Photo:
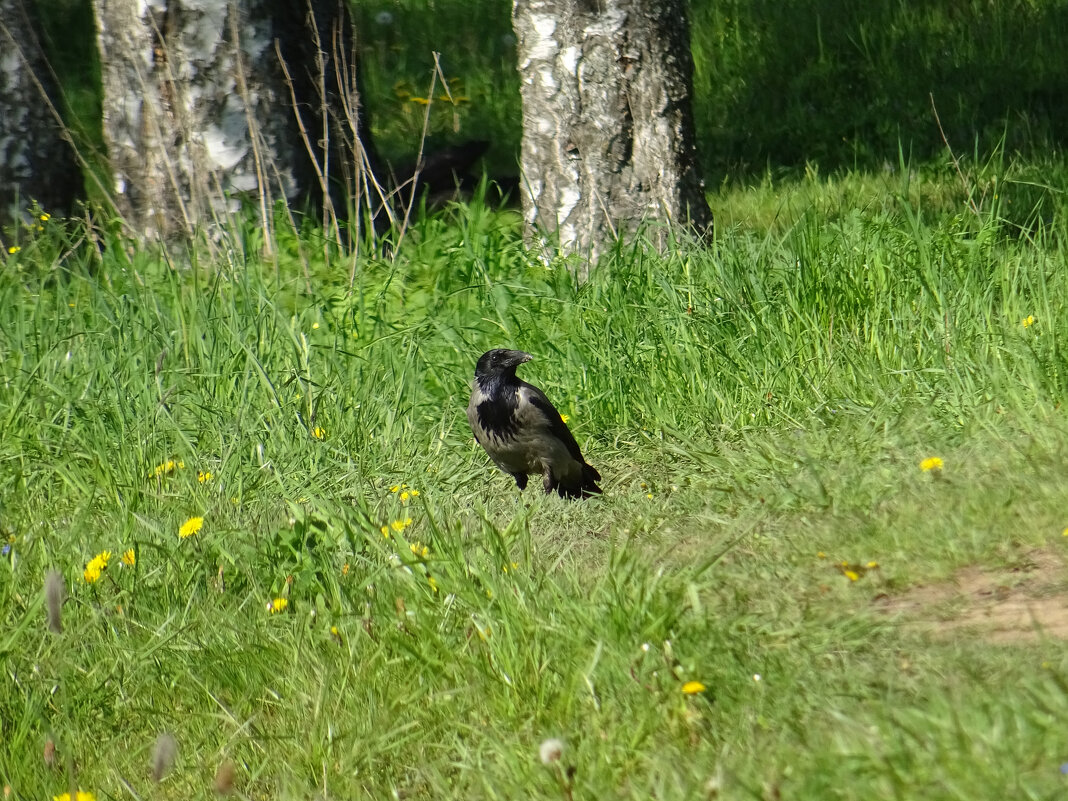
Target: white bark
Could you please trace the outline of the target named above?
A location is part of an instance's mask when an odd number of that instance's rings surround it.
[[[94,0],[103,70],[104,126],[119,212],[145,238],[185,235],[236,208],[242,196],[256,201],[267,219],[273,200],[290,199],[316,184],[276,48],[276,38],[281,38],[283,53],[289,37],[306,34],[287,22],[279,25],[278,16],[287,15],[303,24],[308,6],[299,0],[295,4],[258,0]],[[288,64],[294,83],[306,84],[308,71],[319,72],[317,63]],[[305,120],[313,149],[327,139],[319,128]],[[298,95],[304,109],[319,110],[321,99]],[[331,30],[322,30],[323,49],[331,48]]]
[[[684,0],[514,0],[513,23],[517,35],[524,121],[521,160],[524,215],[533,229],[557,235],[561,249],[595,259],[608,243],[647,224],[657,241],[667,242],[666,224],[688,224],[704,230],[712,223],[697,167],[691,106],[692,65]]]

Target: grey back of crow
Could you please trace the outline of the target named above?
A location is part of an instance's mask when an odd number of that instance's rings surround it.
[[[515,368],[533,358],[528,354],[517,350],[496,349],[487,352],[478,360],[467,416],[476,439],[499,468],[513,477],[521,490],[527,486],[528,474],[542,474],[545,493],[556,492],[563,497],[578,498],[600,493],[600,474],[584,460],[577,442],[557,410],[540,389],[517,378]]]

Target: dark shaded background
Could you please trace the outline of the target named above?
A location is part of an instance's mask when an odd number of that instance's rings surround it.
[[[958,155],[983,160],[996,153],[1046,160],[1060,155],[1068,130],[1068,0],[729,0],[696,0],[691,4],[698,138],[703,168],[709,185],[768,173],[788,173],[811,165],[828,172],[845,168],[878,169],[898,165],[900,151],[913,164],[945,158],[946,151],[931,106],[932,93],[946,134]],[[428,99],[431,103],[427,149],[474,139],[491,140],[485,164],[492,175],[515,174],[520,132],[520,108],[509,0],[386,0],[354,3],[368,105],[377,146],[393,162],[409,161],[418,149]],[[66,112],[80,145],[99,150],[99,75],[88,0],[55,0],[39,4],[51,56],[66,93]],[[438,81],[430,93],[436,50],[450,91]]]

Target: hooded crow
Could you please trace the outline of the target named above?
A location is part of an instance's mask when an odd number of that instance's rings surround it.
[[[597,470],[585,462],[577,443],[558,411],[540,389],[517,378],[515,368],[533,358],[526,352],[495,348],[487,352],[478,360],[467,416],[476,439],[499,468],[513,476],[520,490],[526,489],[529,473],[541,473],[546,494],[555,491],[562,497],[578,498],[601,493],[597,483],[601,478]]]

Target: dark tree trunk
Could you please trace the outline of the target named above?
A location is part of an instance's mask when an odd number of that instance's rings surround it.
[[[37,35],[28,14],[34,7],[19,0],[0,0],[0,225],[7,225],[20,218],[34,201],[48,214],[67,214],[82,190],[82,176],[76,164],[73,150],[62,129],[58,116],[61,103]]]
[[[98,24],[103,75],[104,135],[110,158],[118,210],[138,234],[148,238],[186,236],[200,226],[218,221],[247,198],[258,206],[264,226],[270,224],[273,202],[305,196],[322,197],[340,171],[339,130],[354,122],[349,140],[360,139],[354,81],[338,86],[338,74],[353,75],[350,23],[345,5],[335,0],[314,0],[279,3],[268,0],[164,0],[149,4],[132,0],[93,0]],[[338,68],[335,55],[345,62]]]
[[[661,245],[668,240],[664,226],[690,224],[702,231],[712,224],[697,165],[692,116],[692,66],[685,0],[514,0],[513,23],[517,37],[523,111],[522,196],[526,221],[538,231],[557,234],[562,249],[593,259],[618,236],[626,236],[645,223]]]

